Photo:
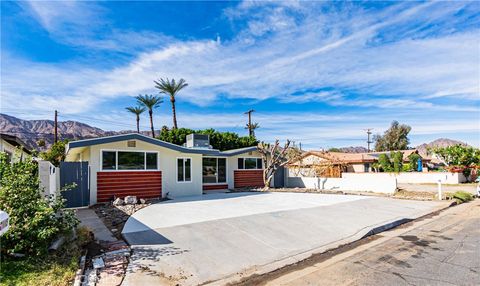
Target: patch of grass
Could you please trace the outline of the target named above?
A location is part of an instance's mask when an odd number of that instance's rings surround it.
[[[458,203],[462,203],[467,202],[473,200],[473,195],[470,193],[463,191],[458,191],[453,194],[453,198],[457,200]]]
[[[56,286],[71,285],[75,276],[76,271],[78,267],[79,259],[82,253],[82,246],[90,241],[90,232],[85,229],[79,228],[77,232],[78,237],[75,241],[67,242],[54,254],[50,254],[46,256],[38,258],[22,258],[17,259],[2,257],[0,264],[0,285],[10,286],[11,285],[27,286],[31,285],[40,286]]]

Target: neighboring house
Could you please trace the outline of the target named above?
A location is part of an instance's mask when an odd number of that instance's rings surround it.
[[[88,162],[90,198],[90,204],[109,201],[115,197],[123,197],[127,195],[135,195],[139,198],[174,197],[197,195],[201,195],[204,190],[215,190],[263,186],[263,169],[261,157],[256,146],[226,151],[215,150],[210,146],[208,135],[192,134],[188,136],[185,146],[180,146],[132,132],[128,134],[69,142],[67,148],[66,162]]]
[[[25,143],[16,136],[2,133],[0,133],[0,152],[6,152],[9,162],[14,162],[21,161],[26,156],[31,154],[31,151],[27,148]]]
[[[322,151],[307,151],[302,155],[302,159],[289,165],[289,176],[309,176],[332,177],[340,177],[342,172],[357,173],[373,172],[372,164],[378,161],[379,156],[382,154],[390,155],[390,152],[349,153]],[[413,152],[418,154],[417,150],[400,150],[403,154],[404,163],[410,163],[408,158]],[[427,164],[431,159],[426,157],[422,157],[422,165],[427,171]]]

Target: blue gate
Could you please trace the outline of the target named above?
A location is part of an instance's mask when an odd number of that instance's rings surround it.
[[[60,187],[62,188],[69,185],[75,184],[75,187],[61,193],[66,200],[66,206],[67,208],[88,206],[90,201],[89,182],[88,166],[88,162],[60,162]]]

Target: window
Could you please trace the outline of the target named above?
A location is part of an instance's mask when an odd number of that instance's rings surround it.
[[[119,170],[138,170],[145,169],[145,156],[143,152],[124,152],[118,151],[117,156],[118,161],[117,168]]]
[[[238,169],[262,169],[262,159],[260,158],[238,158]]]
[[[158,154],[155,152],[124,151],[123,151],[102,151],[102,170],[158,170]]]
[[[103,151],[102,154],[102,169],[105,170],[116,170],[116,152],[107,151]]]
[[[146,153],[146,169],[149,170],[154,170],[158,169],[157,160],[157,153]]]
[[[203,183],[225,183],[226,181],[226,159],[224,158],[203,158]]]
[[[370,164],[369,163],[365,163],[364,166],[364,172],[369,172],[370,168]]]
[[[191,182],[191,159],[189,158],[177,158],[177,181],[180,182]]]
[[[7,163],[12,163],[12,159],[13,157],[12,153],[6,150],[4,150],[5,153],[7,158],[6,159]]]

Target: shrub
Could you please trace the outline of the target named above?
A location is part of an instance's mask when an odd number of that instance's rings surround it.
[[[454,193],[453,198],[455,199],[460,203],[468,202],[469,201],[473,200],[473,195],[470,193],[463,191],[458,191]]]
[[[173,129],[168,129],[165,125],[161,130],[158,139],[178,145],[183,145],[186,141],[186,136],[192,133],[205,134],[210,136],[210,143],[214,149],[217,149],[222,151],[232,149],[254,146],[258,145],[258,141],[253,137],[247,136],[239,136],[238,134],[231,132],[220,132],[213,129],[198,130],[194,130],[185,128]]]
[[[65,160],[66,154],[66,145],[68,144],[68,140],[62,140],[64,141],[59,141],[53,144],[52,145],[47,151],[43,152],[40,153],[40,157],[44,160],[51,162],[54,166],[59,166],[60,162]]]
[[[393,160],[393,168],[394,172],[398,173],[402,171],[403,171],[403,153],[399,151],[397,152],[391,152],[391,157]]]
[[[413,153],[408,156],[409,162],[409,167],[411,171],[417,171],[418,169],[418,161],[421,157],[420,155],[416,153]]]
[[[392,172],[393,170],[393,165],[388,156],[389,155],[384,154],[380,154],[378,159],[378,163],[381,169],[385,172]]]
[[[56,198],[50,197],[42,197],[39,183],[38,172],[38,165],[30,157],[20,162],[9,164],[6,160],[6,154],[0,152],[0,209],[8,213],[10,217],[10,229],[2,236],[2,253],[6,254],[17,253],[21,253],[32,256],[45,254],[49,245],[57,236],[70,230],[78,224],[78,221],[71,210],[63,210],[65,200],[58,194]]]

